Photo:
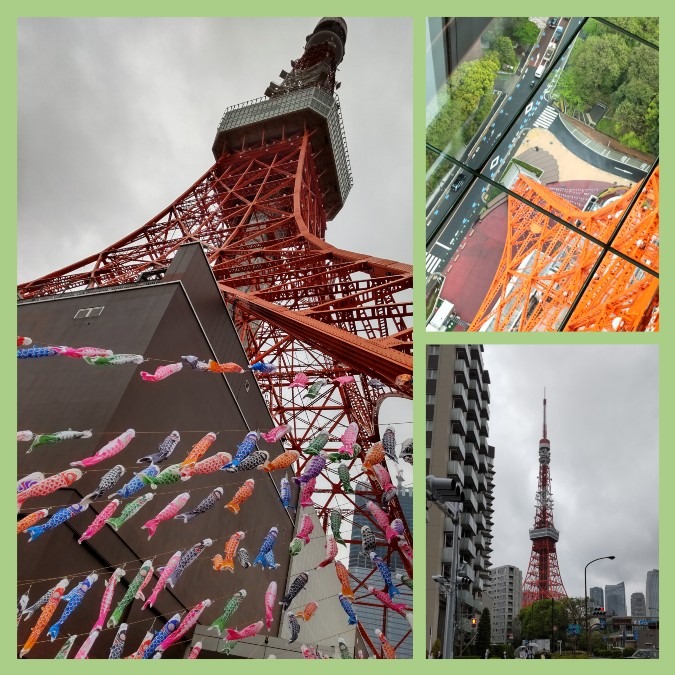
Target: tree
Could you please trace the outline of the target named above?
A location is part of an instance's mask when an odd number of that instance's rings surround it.
[[[489,610],[486,606],[483,610],[480,617],[477,629],[476,644],[476,649],[478,656],[483,656],[490,645],[491,641],[491,619]]]
[[[576,93],[589,108],[599,100],[609,104],[613,94],[624,80],[630,59],[630,49],[622,35],[614,34],[603,34],[590,36],[575,48],[570,58],[569,68]]]
[[[659,44],[659,17],[614,17],[606,19],[626,30],[655,44]],[[606,30],[613,30],[607,27]]]
[[[552,633],[552,626],[558,626],[557,639],[564,639],[565,633],[564,629],[568,623],[568,611],[565,605],[565,601],[553,601],[549,599],[543,599],[521,609],[518,616],[521,626],[523,638],[530,639],[550,638]]]
[[[520,46],[524,48],[529,48],[538,40],[540,33],[540,29],[526,17],[520,17],[513,19],[511,30],[511,34]]]
[[[494,47],[495,51],[498,53],[500,61],[500,66],[507,65],[515,68],[518,62],[511,40],[507,37],[501,37],[496,40]]]

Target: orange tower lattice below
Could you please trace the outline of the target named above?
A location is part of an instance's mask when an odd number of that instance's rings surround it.
[[[641,331],[658,329],[659,279],[609,251],[592,272],[603,250],[598,244],[513,197],[509,197],[507,234],[503,254],[490,289],[468,330],[519,331],[558,331],[591,272],[592,277],[572,315],[564,326],[564,331]],[[604,244],[610,242],[614,249],[658,274],[659,268],[659,168],[656,169],[644,185],[638,184],[618,197],[605,199],[602,207],[593,211],[581,211],[532,178],[521,175],[511,189],[543,209],[548,211]],[[617,233],[617,225],[636,195],[636,201]]]

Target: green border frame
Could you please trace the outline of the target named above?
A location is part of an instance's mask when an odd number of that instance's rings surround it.
[[[414,325],[417,346],[414,362],[419,383],[414,398],[415,419],[424,420],[425,344],[452,344],[460,342],[495,344],[554,344],[651,343],[661,345],[661,407],[664,411],[673,407],[675,396],[669,392],[667,376],[674,371],[673,325],[669,260],[673,259],[671,230],[666,227],[662,233],[664,253],[661,300],[664,315],[659,334],[461,334],[425,333],[425,217],[424,154],[425,134],[425,17],[455,14],[452,4],[430,0],[416,3],[345,0],[320,7],[305,0],[291,0],[284,4],[267,0],[234,8],[227,3],[204,0],[182,3],[121,0],[94,4],[76,0],[57,2],[42,1],[29,3],[11,2],[0,10],[0,39],[5,87],[8,95],[2,111],[3,189],[5,244],[0,251],[1,306],[14,320],[2,322],[0,344],[12,345],[15,318],[17,186],[16,122],[17,50],[16,19],[21,16],[310,16],[322,13],[361,16],[409,16],[413,18],[414,72],[414,223],[415,312]],[[675,41],[668,38],[675,7],[664,2],[644,7],[622,0],[565,4],[569,15],[635,15],[643,12],[661,16],[665,39],[660,45],[662,52],[662,85],[670,78],[666,65],[675,62]],[[0,410],[3,446],[13,448],[16,414],[16,372],[11,352],[3,351],[4,380]],[[15,548],[12,542],[10,554],[0,558],[2,584],[1,634],[12,635],[15,629],[13,609],[15,601]],[[509,5],[501,1],[485,0],[479,5],[456,7],[462,15],[533,15],[553,10],[540,2],[524,1]],[[424,461],[418,461],[413,471],[415,487],[414,513],[418,562],[424,570],[422,554],[426,549],[425,522]],[[414,660],[435,672],[448,666],[425,658],[425,635],[424,588],[419,579],[414,595],[415,615]],[[672,562],[675,552],[671,537],[665,535],[659,550],[666,570],[660,588],[662,603],[666,605],[664,629],[669,630],[671,613],[667,603],[673,600]],[[36,673],[45,669],[44,660],[16,662],[15,651],[5,645],[0,661],[12,667],[13,672]],[[668,158],[662,175],[667,186],[670,181],[669,160],[673,152],[673,134],[668,122],[661,125],[661,156]],[[4,514],[14,511],[13,471],[3,473],[0,505]],[[271,669],[276,673],[297,673],[297,662],[278,661],[268,666],[261,661],[244,664],[244,670]],[[615,661],[595,661],[577,663],[574,670],[604,672],[616,669]],[[662,86],[660,101],[663,120],[670,120],[675,93]],[[116,664],[98,661],[96,666],[103,672],[127,672],[136,667],[123,661]],[[361,664],[355,667],[363,672],[379,667],[403,673],[407,659],[385,665]],[[660,434],[661,442],[675,438],[672,418],[664,414]],[[424,426],[417,423],[413,436],[419,458],[425,443]],[[662,191],[660,208],[667,214],[673,212],[673,198],[669,190]],[[648,667],[659,671],[668,662],[675,662],[665,642],[662,658]],[[673,475],[674,462],[667,451],[661,459],[662,476]],[[0,536],[6,541],[15,542],[8,518],[0,522]],[[179,672],[185,662],[171,660],[158,665],[165,672]],[[479,660],[470,662],[472,671],[487,672],[495,667]],[[331,672],[345,666],[332,661],[323,666]],[[522,669],[517,661],[508,661],[499,668]],[[567,662],[548,662],[547,668],[562,669]],[[667,502],[662,498],[663,523],[667,523]],[[205,665],[190,666],[203,671]]]

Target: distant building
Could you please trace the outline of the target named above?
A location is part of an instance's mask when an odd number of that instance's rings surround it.
[[[623,617],[627,616],[625,596],[625,586],[623,581],[618,584],[605,586],[605,609],[607,613],[607,616],[619,616]]]
[[[645,596],[642,592],[639,592],[631,594],[631,610],[630,614],[634,617],[643,617],[647,616],[646,609],[646,605]]]
[[[489,592],[493,604],[491,618],[492,635],[491,639],[492,643],[503,643],[513,639],[513,621],[516,617],[521,607],[522,595],[522,570],[512,565],[504,565],[490,569]]]
[[[659,609],[659,569],[654,569],[647,572],[646,590],[647,616],[658,617]]]
[[[379,646],[379,641],[375,633],[376,628],[381,628],[383,624],[383,611],[387,612],[386,623],[387,627],[386,636],[394,647],[398,658],[412,658],[413,649],[411,628],[406,618],[391,610],[384,610],[381,605],[373,602],[373,606],[357,604],[354,608],[359,620],[374,643]],[[364,582],[365,587],[371,585],[378,589],[383,589],[384,585],[379,572],[359,545],[350,545],[348,569],[351,575]],[[413,493],[412,488],[403,487],[399,482],[398,491],[399,504],[412,534],[413,528]],[[372,524],[361,512],[356,512],[353,517],[352,526],[352,538],[360,538],[361,526]],[[395,597],[394,601],[412,606],[412,591],[394,580],[402,595]],[[393,553],[389,565],[394,576],[397,572],[406,575],[405,569],[398,553]],[[356,488],[357,492],[371,489],[369,485],[357,483]],[[362,506],[368,500],[357,494],[356,499],[357,506]],[[378,552],[382,556],[385,551],[383,546]],[[366,588],[358,591],[358,595],[362,595]]]
[[[457,589],[456,622],[457,629],[455,636],[458,641],[470,631],[470,617],[480,614],[485,605],[483,593],[487,591],[491,554],[495,448],[488,444],[489,426],[490,376],[483,364],[483,345],[432,345],[427,348],[426,394],[426,441],[427,475],[455,479],[462,489],[462,510],[456,539],[452,520],[431,504],[427,510],[426,613],[427,625],[432,643],[445,635],[445,597],[432,576],[450,577],[454,550],[458,555],[460,569],[469,582]]]
[[[589,605],[596,607],[604,607],[604,593],[602,587],[591,587],[589,595]]]

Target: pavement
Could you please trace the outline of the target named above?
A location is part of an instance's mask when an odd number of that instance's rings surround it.
[[[537,147],[541,148],[554,157],[558,166],[558,172],[557,181],[564,181],[581,179],[602,181],[613,184],[632,186],[633,182],[627,177],[623,179],[609,172],[589,164],[566,148],[549,130],[541,128],[532,128],[525,136],[518,150],[517,158],[524,151]],[[532,156],[530,152],[526,161],[537,166],[536,162],[532,162]]]

